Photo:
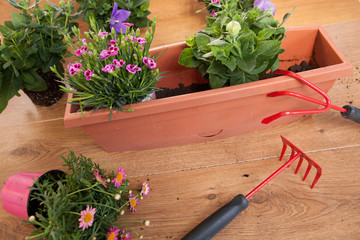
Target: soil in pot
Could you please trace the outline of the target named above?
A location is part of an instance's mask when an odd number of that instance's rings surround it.
[[[171,89],[169,88],[161,88],[161,90],[157,91],[156,94],[156,99],[158,99],[185,94],[203,91],[211,89],[209,84],[193,84],[189,86],[185,87],[182,83],[178,83],[179,87]],[[315,64],[309,64],[305,61],[301,61],[300,65],[296,64],[287,69],[290,71],[295,72],[295,73],[309,70],[314,69],[316,68]],[[275,76],[270,72],[270,73],[264,75],[260,77],[261,80],[271,78]]]
[[[59,101],[64,94],[64,92],[60,90],[59,84],[60,85],[61,84],[56,76],[54,72],[50,71],[44,74],[40,68],[37,72],[45,81],[48,87],[49,88],[45,91],[38,92],[32,91],[25,89],[23,90],[25,93],[31,100],[34,104],[41,106],[50,106],[54,104]]]

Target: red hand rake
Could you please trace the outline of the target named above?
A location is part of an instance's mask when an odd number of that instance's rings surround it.
[[[266,96],[271,97],[275,97],[282,96],[286,95],[296,97],[308,101],[321,105],[326,107],[319,109],[308,110],[296,111],[286,111],[278,113],[263,119],[262,122],[263,124],[267,124],[281,117],[285,116],[301,114],[309,114],[322,113],[327,111],[331,108],[340,111],[341,115],[345,118],[347,118],[359,123],[360,123],[360,109],[350,105],[346,105],[342,108],[331,104],[331,102],[328,95],[309,81],[297,74],[293,72],[284,70],[277,70],[272,73],[275,75],[287,75],[293,77],[298,80],[302,82],[323,96],[325,100],[325,102],[293,92],[289,91],[279,91],[270,93]]]
[[[229,224],[238,214],[247,208],[248,204],[248,199],[252,196],[285,169],[289,167],[295,160],[300,159],[295,171],[295,174],[297,174],[302,163],[304,159],[308,162],[308,165],[303,178],[303,182],[306,179],[312,167],[315,167],[317,171],[314,179],[311,185],[312,189],[319,179],[322,173],[321,167],[311,159],[304,153],[298,148],[289,141],[282,136],[281,135],[283,146],[280,157],[280,162],[283,158],[288,145],[291,149],[290,159],[282,166],[260,184],[245,196],[240,194],[235,197],[229,202],[211,215],[202,222],[184,237],[183,240],[206,240],[210,239],[214,236],[221,230]]]

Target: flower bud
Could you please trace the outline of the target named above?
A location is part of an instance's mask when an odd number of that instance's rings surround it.
[[[132,190],[130,190],[128,192],[130,196],[132,194]]]
[[[143,235],[139,235],[139,239],[143,239],[144,236]]]
[[[145,220],[144,222],[143,220],[143,224],[146,226],[150,226],[150,221],[149,220]]]
[[[107,181],[105,182],[110,183],[111,180],[109,178],[105,180]]]
[[[30,222],[34,222],[36,219],[34,215],[33,215],[29,217],[29,220]]]
[[[120,215],[124,215],[125,214],[125,210],[122,209],[120,212]]]
[[[144,199],[143,195],[140,195],[140,200],[143,200]]]
[[[231,23],[230,21],[226,27],[226,29],[231,36],[237,36],[239,32],[241,29],[241,24],[240,26],[239,22],[235,21],[231,21]]]
[[[114,198],[115,200],[119,200],[121,198],[120,194],[115,194]]]

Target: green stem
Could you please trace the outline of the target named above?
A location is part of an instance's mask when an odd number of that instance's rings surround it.
[[[29,236],[28,236],[25,238],[26,240],[40,237],[40,236],[44,235],[44,232],[38,234],[37,235]]]
[[[99,203],[91,202],[79,202],[75,203],[78,205],[79,204],[96,205],[106,207],[114,210],[120,212],[122,210],[123,206],[122,207],[118,209],[110,206]]]
[[[67,195],[66,197],[68,197],[74,194],[84,191],[91,189],[100,184],[97,182],[95,184],[87,188],[78,190]]]

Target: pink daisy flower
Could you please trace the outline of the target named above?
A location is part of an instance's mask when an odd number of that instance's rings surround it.
[[[126,178],[126,176],[124,168],[118,168],[118,170],[116,174],[116,177],[110,182],[114,182],[115,187],[120,187],[123,182]]]
[[[101,178],[100,173],[99,175],[99,171],[96,171],[94,174],[96,181],[100,183],[106,188],[107,188],[107,183],[105,178]]]
[[[150,189],[149,185],[147,181],[145,181],[142,185],[142,189],[140,193],[144,196],[144,197],[148,195],[150,191]]]
[[[121,235],[120,238],[122,240],[130,240],[131,235],[130,232],[128,232],[124,230],[123,230]]]
[[[78,221],[80,222],[79,227],[80,229],[81,227],[83,231],[89,227],[91,227],[93,223],[94,219],[94,216],[96,212],[96,208],[93,208],[88,205],[87,206],[86,210],[81,211],[81,217]]]
[[[102,60],[104,60],[111,56],[111,53],[107,50],[102,50],[100,54],[101,61]]]
[[[118,240],[118,238],[117,237],[120,231],[120,229],[118,229],[115,227],[110,227],[110,230],[107,235],[107,240]]]
[[[136,197],[130,196],[129,199],[130,210],[133,212],[136,212],[137,211],[135,207],[140,203],[138,199]]]

